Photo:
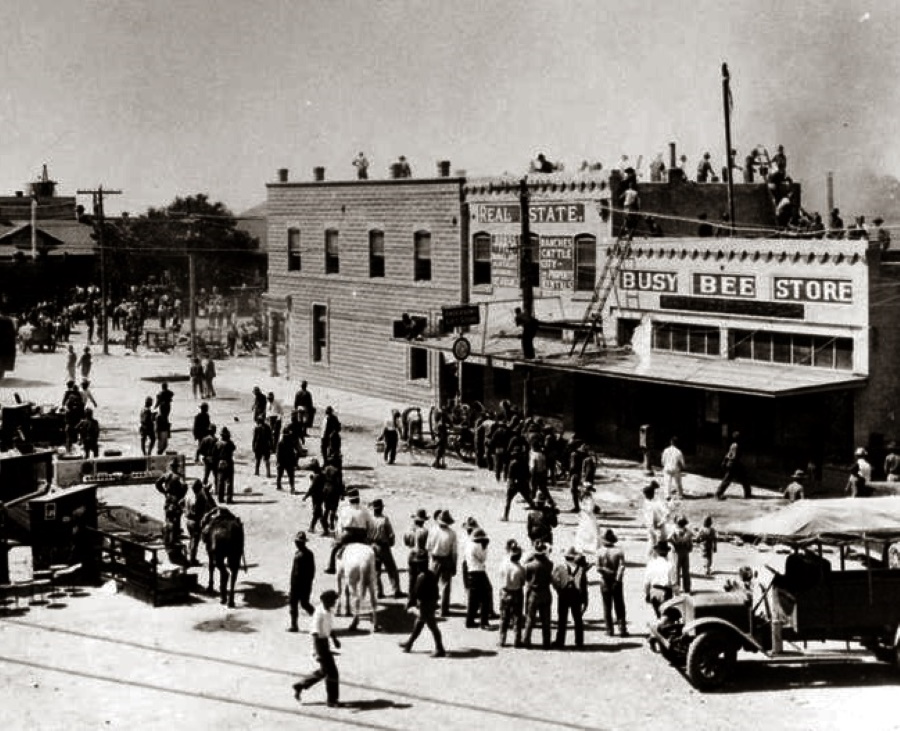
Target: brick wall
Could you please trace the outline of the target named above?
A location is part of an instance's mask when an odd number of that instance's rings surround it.
[[[459,304],[462,233],[460,180],[448,178],[357,182],[275,183],[268,186],[269,234],[269,295],[275,298],[291,297],[290,328],[290,370],[294,379],[308,379],[310,383],[345,388],[406,402],[428,403],[437,385],[436,357],[432,353],[430,378],[408,381],[409,349],[405,342],[392,341],[393,323],[403,312],[429,316],[434,323],[443,305]],[[328,307],[329,347],[323,362],[312,362],[312,305],[321,303]],[[430,281],[414,281],[414,236],[420,230],[431,234],[432,274]],[[369,232],[376,229],[384,233],[385,277],[369,278]],[[334,229],[339,233],[340,273],[325,274],[325,230]],[[292,226],[300,229],[301,271],[288,271],[287,232]]]

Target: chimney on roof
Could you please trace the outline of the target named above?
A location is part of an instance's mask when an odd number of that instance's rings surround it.
[[[277,171],[278,182],[283,183],[289,182],[288,181],[289,170],[286,168],[282,168]]]
[[[313,168],[313,174],[315,182],[321,182],[325,180],[325,167],[318,166]]]
[[[437,161],[438,177],[450,177],[451,162],[447,160]]]
[[[672,169],[676,168],[677,164],[676,147],[676,142],[669,142],[669,151],[670,157],[669,168]]]

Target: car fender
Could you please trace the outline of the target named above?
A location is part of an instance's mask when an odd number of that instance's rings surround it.
[[[696,636],[711,629],[719,629],[727,631],[734,634],[742,640],[744,644],[761,652],[765,652],[765,650],[753,636],[748,634],[729,621],[714,617],[705,617],[693,621],[685,625],[683,629],[683,635],[692,636]]]

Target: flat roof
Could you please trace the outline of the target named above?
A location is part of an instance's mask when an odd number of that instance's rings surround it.
[[[560,340],[534,339],[536,359],[526,361],[522,356],[518,335],[500,334],[486,337],[482,348],[482,333],[474,332],[468,336],[475,360],[488,358],[508,367],[521,365],[658,384],[768,397],[781,397],[814,392],[864,387],[868,378],[850,372],[803,366],[778,365],[749,361],[656,352],[642,357],[628,348],[599,349],[590,343],[583,358],[579,342],[573,355],[569,355],[573,345]],[[431,338],[409,344],[443,352],[452,352],[452,346],[457,336],[449,335],[439,338]]]

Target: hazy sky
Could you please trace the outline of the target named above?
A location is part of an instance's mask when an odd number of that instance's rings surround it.
[[[4,65],[0,97],[0,194],[22,189],[46,161],[63,194],[99,184],[124,190],[106,210],[140,212],[180,195],[205,192],[238,212],[265,199],[265,186],[282,166],[290,169],[292,179],[311,179],[313,166],[326,166],[328,179],[352,177],[351,159],[363,149],[372,163],[371,177],[385,177],[389,163],[405,153],[417,176],[434,174],[436,160],[448,159],[471,174],[522,173],[539,150],[573,170],[586,157],[612,166],[623,152],[648,161],[674,140],[693,166],[707,148],[719,167],[724,159],[720,65],[729,63],[735,101],[733,135],[740,156],[757,144],[786,146],[791,174],[804,183],[807,206],[824,210],[824,172],[836,171],[838,202],[848,211],[866,201],[855,182],[863,172],[900,174],[900,138],[894,130],[900,107],[900,3],[895,0],[587,0],[428,0],[146,0],[5,0],[0,36]]]

